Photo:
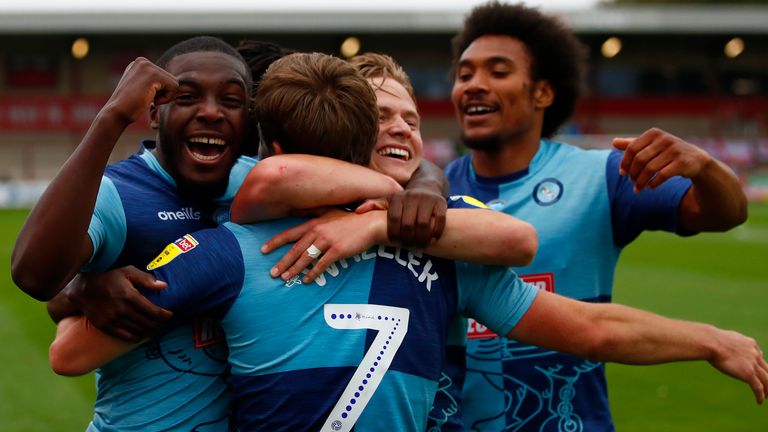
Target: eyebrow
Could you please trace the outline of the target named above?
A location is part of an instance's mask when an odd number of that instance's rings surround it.
[[[244,90],[246,89],[246,85],[242,80],[234,78],[227,79],[223,82],[228,85],[232,84],[236,85],[240,87]],[[197,87],[200,85],[197,81],[185,79],[180,79],[178,82],[179,86],[184,86],[184,85],[192,87]]]
[[[492,65],[501,63],[505,64],[514,65],[516,62],[512,59],[508,57],[499,55],[500,56],[492,56],[486,59],[484,59],[479,63],[488,65]],[[476,63],[468,59],[464,59],[459,62],[458,66],[461,67],[465,66],[469,66]]]

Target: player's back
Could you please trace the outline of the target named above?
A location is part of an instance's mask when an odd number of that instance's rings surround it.
[[[303,285],[297,277],[287,282],[269,276],[269,270],[282,255],[282,249],[264,257],[256,247],[276,233],[298,222],[294,219],[249,226],[226,225],[237,237],[245,265],[243,288],[222,321],[230,349],[234,391],[238,400],[238,426],[244,430],[350,430],[353,426],[360,431],[423,430],[440,374],[448,328],[457,308],[457,283],[454,263],[408,250],[380,246],[353,258],[335,263],[314,283]]]

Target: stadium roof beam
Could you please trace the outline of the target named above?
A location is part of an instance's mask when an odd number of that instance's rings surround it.
[[[425,33],[456,32],[469,8],[395,10],[387,9],[338,8],[327,10],[309,8],[282,10],[275,7],[263,8],[258,1],[237,9],[200,9],[184,11],[145,8],[127,11],[94,8],[88,10],[68,9],[64,6],[57,10],[27,10],[0,5],[0,33],[9,34],[52,33],[109,34],[132,33],[177,33],[190,31],[218,33],[302,33],[306,32]],[[580,33],[715,33],[768,34],[768,6],[704,6],[657,6],[603,7],[573,10],[547,10],[561,15]]]

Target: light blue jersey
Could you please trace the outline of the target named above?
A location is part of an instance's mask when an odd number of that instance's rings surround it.
[[[187,431],[227,431],[229,427],[230,399],[226,344],[217,322],[205,316],[194,317],[157,338],[104,365],[96,371],[97,395],[94,418],[89,426],[88,431],[139,431],[162,430]],[[227,192],[218,202],[203,206],[178,196],[174,181],[149,151],[142,151],[130,158],[108,167],[103,178],[89,232],[94,248],[94,255],[86,267],[87,271],[103,271],[120,266],[133,265],[142,268],[169,242],[186,232],[214,226],[213,213],[219,205],[228,205],[255,160],[242,157],[232,171]]]
[[[441,375],[446,342],[457,313],[467,313],[480,318],[497,332],[508,334],[531,305],[538,290],[522,282],[510,269],[458,263],[398,248],[379,246],[357,256],[333,264],[311,284],[303,286],[298,276],[286,282],[269,276],[269,270],[287,250],[287,246],[265,256],[257,248],[275,234],[300,222],[297,218],[243,226],[230,223],[180,238],[181,247],[171,246],[158,257],[156,277],[170,284],[163,292],[144,292],[152,301],[179,314],[214,313],[223,317],[221,322],[229,346],[233,388],[238,408],[237,428],[249,431],[268,430],[377,431],[423,431]]]
[[[524,279],[543,289],[576,299],[592,302],[607,302],[611,301],[614,272],[621,249],[644,230],[678,231],[677,222],[679,203],[690,186],[687,179],[674,178],[657,189],[634,194],[629,179],[618,175],[618,165],[622,155],[619,151],[597,150],[586,151],[569,145],[543,141],[527,170],[503,177],[483,178],[474,173],[471,156],[462,157],[445,169],[453,192],[475,196],[493,209],[507,213],[532,224],[538,232],[539,246],[537,256],[529,267],[514,269]],[[465,382],[461,409],[465,430],[508,431],[612,431],[613,427],[608,402],[604,365],[500,338],[480,318],[469,323]]]

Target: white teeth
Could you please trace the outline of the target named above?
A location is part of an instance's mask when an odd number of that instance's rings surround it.
[[[483,114],[492,112],[494,109],[490,107],[486,106],[470,106],[466,108],[465,112],[468,114]]]
[[[190,142],[203,144],[223,146],[225,145],[225,141],[221,139],[217,138],[205,137],[194,137],[189,139]]]
[[[403,159],[407,161],[411,159],[410,153],[406,150],[398,148],[390,147],[381,148],[377,153],[382,156],[392,156]]]
[[[201,154],[200,153],[192,152],[196,159],[204,161],[209,161],[217,159],[218,155],[214,155],[210,156]]]

